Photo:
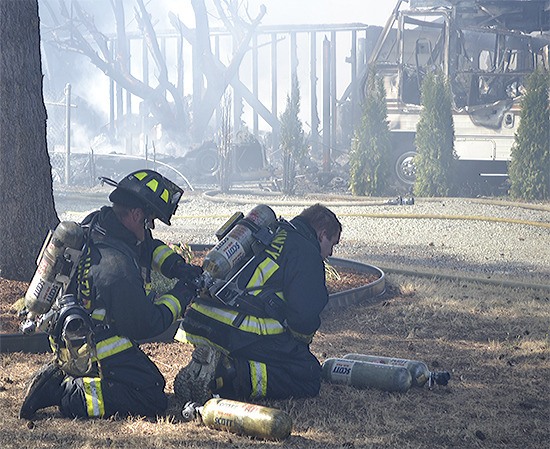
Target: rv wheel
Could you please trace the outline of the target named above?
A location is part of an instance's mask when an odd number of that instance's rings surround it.
[[[398,156],[395,162],[394,167],[395,173],[399,181],[406,186],[410,186],[414,184],[416,179],[416,166],[414,162],[414,159],[417,154],[415,151],[408,151]]]

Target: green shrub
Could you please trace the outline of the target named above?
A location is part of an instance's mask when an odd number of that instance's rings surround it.
[[[305,157],[307,150],[302,123],[299,117],[300,107],[300,92],[298,79],[295,74],[292,79],[292,85],[291,94],[287,96],[287,101],[286,108],[280,118],[281,125],[280,134],[280,142],[283,159],[283,180],[282,191],[286,194],[294,194],[295,186],[296,164],[300,162]]]
[[[526,92],[521,104],[520,123],[515,138],[515,142],[512,148],[511,159],[509,166],[510,195],[515,198],[530,200],[544,200],[550,198],[550,136],[549,77],[547,72],[536,71],[527,78],[526,85]]]
[[[387,187],[389,168],[389,159],[391,148],[391,142],[387,116],[386,95],[382,79],[372,68],[368,75],[366,96],[363,106],[363,112],[360,124],[355,131],[350,152],[350,189],[353,195],[381,195]]]
[[[420,196],[448,196],[453,187],[453,172],[455,168],[456,154],[454,148],[454,125],[452,115],[452,100],[450,88],[445,76],[440,72],[433,72],[426,75],[422,83],[421,94],[422,109],[416,131],[415,143],[418,153],[415,158],[416,172],[416,179],[414,187],[414,194]]]

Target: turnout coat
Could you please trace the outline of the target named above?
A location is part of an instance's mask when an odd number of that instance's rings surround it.
[[[60,409],[65,416],[76,417],[108,417],[115,414],[153,416],[164,413],[167,406],[167,398],[164,392],[165,379],[156,366],[139,347],[137,341],[154,337],[162,333],[181,316],[183,308],[190,301],[190,292],[179,286],[159,297],[150,291],[150,271],[156,270],[169,277],[179,256],[159,240],[153,240],[149,234],[145,242],[138,242],[133,234],[120,223],[110,207],[104,207],[86,218],[81,225],[90,227],[90,241],[79,265],[75,291],[93,320],[95,351],[92,371],[83,376],[68,375],[62,384],[63,388]]]
[[[319,362],[310,351],[309,345],[320,324],[320,314],[328,302],[328,294],[325,282],[324,262],[321,257],[318,239],[315,230],[298,216],[280,227],[271,243],[246,266],[236,281],[238,290],[243,292],[235,306],[229,307],[214,299],[198,299],[187,308],[180,329],[179,338],[195,345],[206,344],[214,345],[228,356],[236,371],[236,378],[228,385],[223,385],[217,393],[236,398],[278,398],[315,396],[319,393],[321,368]]]

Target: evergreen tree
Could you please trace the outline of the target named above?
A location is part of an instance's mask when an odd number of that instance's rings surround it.
[[[530,75],[526,82],[526,92],[521,104],[520,122],[511,154],[511,162],[509,166],[510,192],[511,197],[529,200],[544,200],[550,198],[550,118],[549,95],[549,78],[548,73],[539,70]]]
[[[302,123],[299,118],[300,106],[300,94],[298,78],[295,74],[292,79],[291,95],[287,95],[287,101],[286,108],[280,118],[281,125],[280,134],[280,142],[283,158],[283,184],[282,189],[283,193],[290,195],[294,194],[295,186],[296,164],[302,160],[306,154],[307,150]]]
[[[448,196],[453,186],[453,172],[455,165],[456,154],[454,148],[454,125],[452,115],[452,99],[449,85],[443,73],[439,72],[435,72],[427,74],[423,81],[421,91],[421,98],[422,110],[416,130],[415,144],[418,153],[415,158],[416,172],[416,181],[414,187],[414,194],[420,196]]]
[[[366,97],[363,107],[363,113],[360,124],[355,132],[350,152],[350,188],[353,195],[379,195],[383,193],[387,184],[389,168],[389,157],[391,149],[391,142],[387,116],[386,95],[382,78],[377,75],[374,69],[371,69],[368,76]]]
[[[232,97],[230,92],[226,92],[222,100],[222,103],[220,109],[220,120],[221,124],[220,135],[220,142],[218,148],[219,167],[218,174],[220,189],[222,192],[226,193],[230,190],[231,184],[231,176],[232,168],[231,163],[232,135],[231,110],[232,102]]]

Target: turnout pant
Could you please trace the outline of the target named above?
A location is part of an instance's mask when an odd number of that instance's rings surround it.
[[[76,378],[68,377],[65,382],[65,387],[59,408],[62,414],[67,417],[73,418],[77,417],[82,418],[107,418],[116,414],[123,416],[131,415],[142,416],[155,416],[164,414],[167,407],[167,398],[162,389],[153,387],[141,390],[119,382],[96,378]]]
[[[164,392],[165,380],[156,366],[139,348],[134,348],[124,353],[102,362],[101,367],[101,377],[77,377],[67,376],[62,383],[63,391],[60,403],[60,410],[63,415],[69,417],[93,417],[106,418],[117,414],[121,416],[133,415],[146,416],[162,415],[166,411],[168,400]]]
[[[255,343],[231,353],[230,357],[236,371],[234,380],[219,391],[220,395],[237,399],[262,398],[282,399],[292,397],[312,397],[318,395],[321,382],[321,368],[319,362],[310,351],[308,345],[295,340],[287,334],[272,336],[264,336]]]

